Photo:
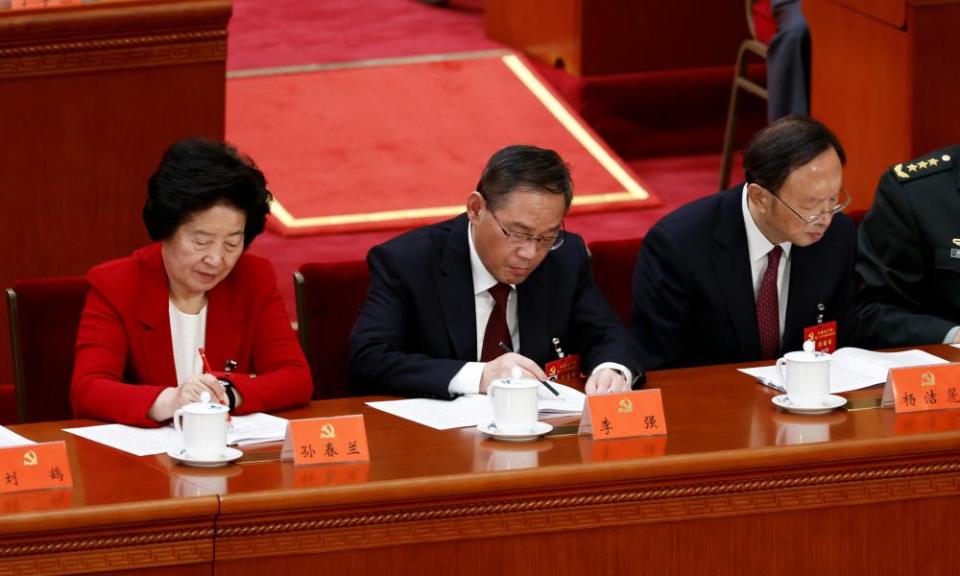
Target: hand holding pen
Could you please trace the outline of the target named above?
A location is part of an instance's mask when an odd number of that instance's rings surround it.
[[[213,372],[206,356],[204,348],[200,347],[198,351],[202,361],[204,369],[204,373],[213,375]],[[217,396],[221,405],[229,405],[222,398],[222,394],[217,394]],[[227,419],[228,423],[231,422],[232,418],[228,410],[227,415]]]
[[[541,381],[546,379],[546,375],[537,363],[530,359],[508,350],[508,353],[503,354],[498,357],[483,364],[483,370],[481,375],[480,388],[480,393],[486,393],[488,385],[497,379],[511,378],[512,371],[515,366],[520,368],[522,372],[522,377],[536,379]]]
[[[559,392],[547,381],[547,377],[537,365],[538,370],[543,377],[533,374],[534,378],[542,384],[555,396],[559,396]],[[513,354],[512,350],[503,342],[499,342],[498,345],[505,353]],[[524,357],[520,357],[529,360]]]

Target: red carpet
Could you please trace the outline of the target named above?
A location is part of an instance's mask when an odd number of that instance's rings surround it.
[[[369,59],[493,49],[504,47],[486,38],[483,21],[483,0],[453,0],[445,7],[432,6],[413,0],[233,0],[234,10],[229,30],[228,70],[316,63],[347,62]]]
[[[525,63],[513,55],[385,66],[358,67],[309,73],[231,79],[227,89],[227,139],[252,156],[265,172],[276,200],[272,230],[285,235],[405,228],[445,218],[461,212],[465,198],[473,188],[487,158],[498,148],[518,142],[556,149],[571,166],[576,187],[574,213],[655,206],[659,204],[608,147],[541,83]]]

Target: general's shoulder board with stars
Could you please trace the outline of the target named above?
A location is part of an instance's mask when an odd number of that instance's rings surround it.
[[[932,155],[916,159],[906,164],[896,164],[890,170],[899,182],[905,182],[911,180],[917,179],[930,174],[936,173],[951,167],[954,160],[949,154],[942,154],[938,155]]]

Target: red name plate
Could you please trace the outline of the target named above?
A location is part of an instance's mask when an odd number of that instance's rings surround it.
[[[584,412],[580,426],[580,434],[591,433],[594,440],[641,436],[666,435],[667,431],[660,389],[650,389],[616,394],[594,395],[587,397],[587,408]]]
[[[581,377],[580,362],[580,356],[577,354],[572,354],[560,359],[547,363],[544,367],[545,372],[550,379],[558,381],[573,382],[579,382]]]
[[[804,339],[813,341],[815,344],[815,350],[822,352],[832,353],[836,351],[837,339],[837,321],[831,321],[824,323],[818,324],[804,328]]]
[[[883,407],[894,407],[897,412],[912,412],[960,408],[960,363],[946,364],[890,369],[883,396]]]
[[[354,415],[293,420],[289,422],[282,455],[283,460],[293,459],[295,466],[306,465],[351,462],[369,462],[369,454],[363,415]]]
[[[11,492],[69,487],[73,486],[71,470],[64,441],[31,444],[0,449],[0,492]]]

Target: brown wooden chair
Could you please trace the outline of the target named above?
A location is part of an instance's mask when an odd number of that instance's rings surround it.
[[[636,259],[643,242],[643,237],[620,240],[591,242],[589,246],[592,270],[595,282],[610,304],[625,325],[629,326],[632,312],[632,285],[633,275]]]
[[[70,389],[77,333],[87,291],[87,281],[81,277],[64,277],[60,278],[19,280],[7,292],[18,417],[21,422],[59,420],[71,418]]]
[[[358,394],[350,388],[348,374],[349,336],[360,308],[365,300],[368,281],[368,271],[365,261],[357,261],[326,263],[310,263],[302,265],[294,276],[299,338],[312,373],[314,382],[314,399],[345,397]]]
[[[729,188],[734,141],[737,125],[737,106],[739,90],[744,90],[767,101],[768,95],[766,87],[758,84],[747,77],[747,56],[751,54],[765,62],[767,57],[768,29],[765,25],[759,38],[755,21],[762,4],[766,5],[766,16],[771,19],[769,8],[770,0],[745,0],[746,17],[750,33],[750,37],[741,43],[737,56],[724,136],[719,189],[723,190]]]

